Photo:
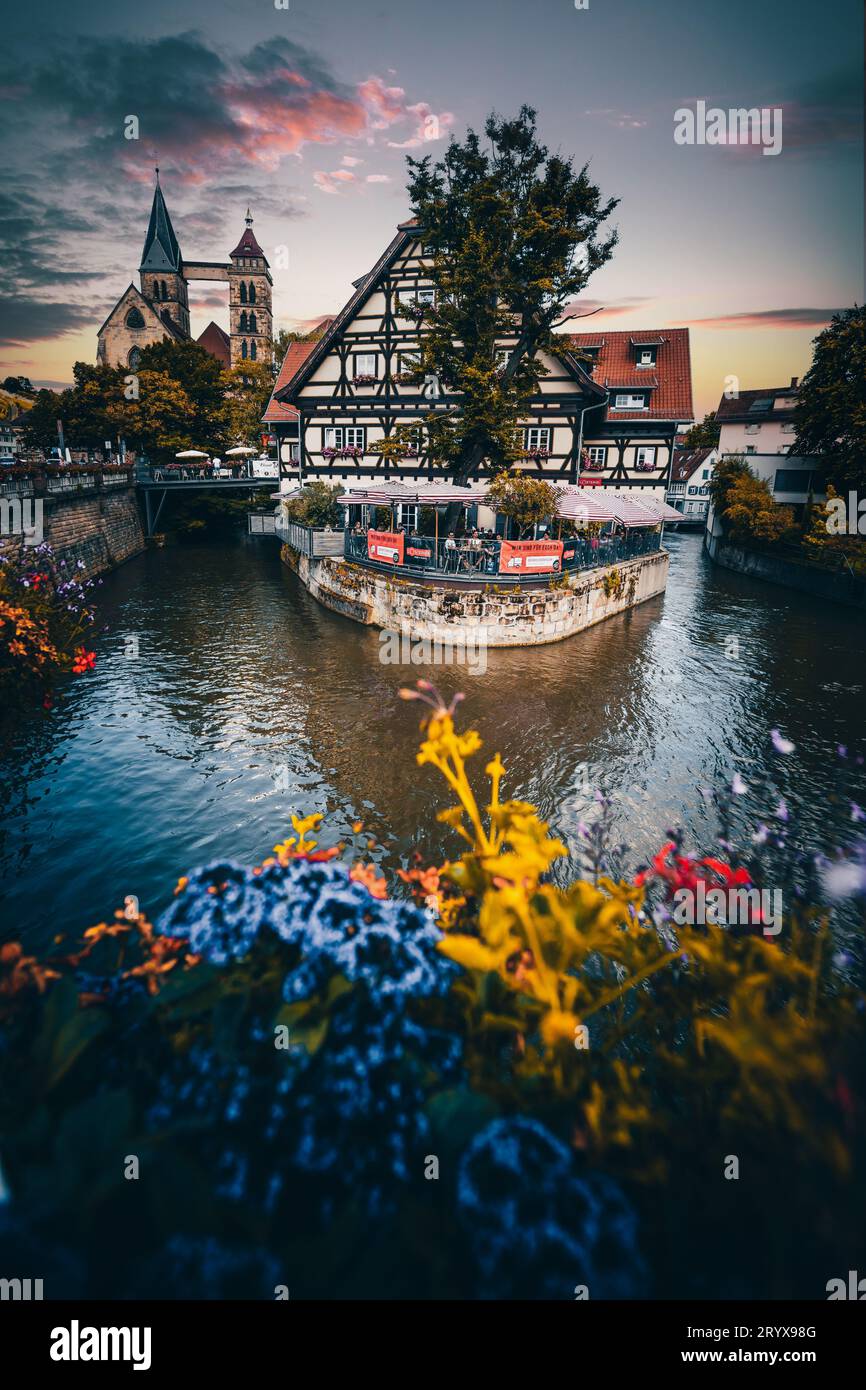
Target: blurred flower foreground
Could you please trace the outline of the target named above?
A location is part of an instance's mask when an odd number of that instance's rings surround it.
[[[760,884],[760,859],[691,858],[674,839],[645,870],[624,878],[607,871],[601,831],[588,832],[590,869],[572,882],[561,869],[568,853],[528,804],[501,796],[505,770],[497,755],[486,765],[483,797],[468,772],[482,745],[428,685],[403,695],[426,706],[418,763],[438,770],[454,799],[441,813],[463,852],[446,865],[404,868],[392,892],[373,864],[340,862],[346,847],[319,848],[317,816],[293,820],[294,832],[258,867],[218,861],[181,878],[171,907],[151,926],[133,900],[74,945],[58,934],[51,957],[30,957],[16,941],[0,947],[2,1090],[0,1094],[0,1261],[6,1274],[44,1278],[46,1297],[438,1298],[822,1297],[827,1279],[847,1264],[864,1200],[853,1179],[863,1148],[863,1000],[832,948],[836,909],[793,853],[790,905],[781,934],[766,935],[759,916],[740,926],[677,926],[671,908],[678,890]]]

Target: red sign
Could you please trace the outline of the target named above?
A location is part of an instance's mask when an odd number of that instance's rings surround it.
[[[562,565],[563,541],[546,540],[532,541],[502,541],[499,560],[499,571],[510,573],[539,573],[560,572]]]
[[[603,478],[595,476],[580,475],[579,487],[588,487],[603,486]]]
[[[390,533],[371,530],[367,532],[368,546],[368,557],[372,560],[387,563],[402,564],[404,560],[404,554],[405,536],[400,533]]]
[[[428,559],[432,558],[432,546],[420,546],[417,544],[411,544],[406,547],[406,554],[411,557],[415,558]]]

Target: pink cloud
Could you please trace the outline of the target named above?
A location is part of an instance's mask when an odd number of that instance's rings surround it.
[[[378,184],[390,182],[391,180],[390,176],[383,174],[371,174],[366,176],[365,182],[369,183]]]
[[[347,169],[339,169],[329,173],[324,171],[316,171],[313,176],[314,183],[323,192],[330,194],[337,194],[341,184],[356,183],[356,176]]]

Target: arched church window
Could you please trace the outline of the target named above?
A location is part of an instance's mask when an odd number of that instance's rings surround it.
[[[248,324],[246,311],[244,310],[240,313],[239,324],[239,330],[242,334],[248,331]]]
[[[240,283],[240,301],[243,305],[247,303],[247,296],[246,283],[242,281]]]
[[[246,340],[242,340],[242,344],[241,354],[244,361],[247,357],[247,344]]]
[[[249,289],[249,304],[256,304],[256,290],[254,282],[250,282]]]
[[[249,316],[249,332],[255,334],[257,331],[257,322],[255,312],[251,312]]]
[[[132,307],[128,312],[126,316],[125,323],[126,327],[132,329],[143,329],[145,326],[145,321],[141,312],[137,307]]]
[[[133,371],[137,371],[140,364],[140,349],[136,346],[131,349],[128,355],[128,366]]]
[[[250,356],[251,360],[255,361],[257,354],[257,346],[255,341],[252,341],[250,345]]]

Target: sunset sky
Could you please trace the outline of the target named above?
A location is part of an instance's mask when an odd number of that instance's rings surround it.
[[[95,361],[97,328],[137,272],[150,208],[155,163],[185,258],[223,261],[239,237],[249,202],[258,238],[272,262],[277,246],[288,247],[289,268],[274,270],[275,330],[337,312],[406,216],[405,155],[444,152],[449,133],[481,126],[491,108],[510,116],[525,102],[537,108],[541,136],[551,149],[588,163],[604,195],[621,199],[613,219],[621,237],[613,261],[589,282],[583,308],[604,307],[591,328],[690,326],[697,412],[714,408],[729,374],[744,388],[782,384],[809,368],[811,340],[836,310],[864,300],[862,0],[725,0],[590,0],[586,11],[564,0],[294,0],[284,10],[269,0],[43,0],[5,12],[0,91],[5,176],[0,187],[0,375],[23,373],[41,384],[68,384],[74,360]],[[674,143],[674,111],[702,100],[712,107],[782,107],[784,147],[776,157],[750,146],[685,146]],[[194,285],[193,330],[228,321],[225,287]],[[124,139],[124,119],[138,116],[140,139]]]

